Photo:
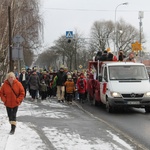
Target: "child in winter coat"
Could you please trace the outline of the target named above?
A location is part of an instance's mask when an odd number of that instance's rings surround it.
[[[40,85],[41,98],[42,100],[46,99],[47,95],[47,85],[43,79]]]
[[[65,84],[66,90],[66,95],[67,101],[68,103],[72,104],[73,95],[75,90],[75,85],[73,80],[70,74],[68,77],[68,79],[65,83],[64,86]]]

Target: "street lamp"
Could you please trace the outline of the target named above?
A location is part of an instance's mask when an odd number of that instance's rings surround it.
[[[124,5],[128,5],[128,2],[124,2],[126,3],[120,3],[120,4],[116,6],[115,11],[115,38],[114,47],[114,51],[115,55],[116,53],[118,50],[117,37],[117,30],[116,17],[117,10],[119,6]],[[116,47],[115,45],[116,43]],[[117,51],[116,50],[117,47]]]

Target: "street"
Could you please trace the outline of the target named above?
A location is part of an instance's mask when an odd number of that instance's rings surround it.
[[[150,132],[149,125],[150,115],[149,113],[145,113],[145,110],[140,108],[130,108],[125,111],[117,110],[116,112],[112,113],[107,113],[105,107],[106,106],[98,106],[96,107],[89,104],[84,104],[86,105],[82,105],[83,109],[84,109],[91,113],[95,116],[107,122],[113,128],[120,131],[133,141],[135,140],[136,143],[138,143],[138,145],[145,145],[143,146],[148,148],[146,149],[150,149],[150,145],[149,138],[146,137],[150,137]]]
[[[5,111],[5,107],[3,105],[1,101],[0,106],[0,112],[1,119],[0,130],[1,134],[0,141],[0,149],[3,150],[56,150],[115,150],[134,150],[138,149],[138,150],[142,149],[133,143],[121,133],[118,132],[98,117],[97,116],[98,110],[102,117],[110,115],[98,108],[90,107],[86,103],[82,108],[80,105],[78,102],[74,102],[71,106],[66,103],[58,103],[56,99],[48,99],[41,102],[37,101],[31,102],[29,97],[24,100],[24,101],[19,108],[18,113],[18,121],[16,131],[14,135],[9,135],[10,126],[7,119],[8,119]],[[83,108],[88,109],[95,111],[95,116],[87,111],[82,109]],[[112,117],[108,117],[107,121]],[[118,113],[117,117],[120,115]]]

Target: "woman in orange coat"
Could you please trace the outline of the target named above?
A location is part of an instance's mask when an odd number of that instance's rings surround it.
[[[4,103],[4,104],[6,107],[7,112],[9,120],[11,125],[11,129],[10,134],[14,134],[16,126],[16,116],[18,108],[18,107],[21,103],[24,98],[25,94],[24,88],[23,87],[21,83],[15,78],[15,74],[12,72],[11,72],[7,74],[6,79],[4,82],[4,83],[1,88],[1,99]]]

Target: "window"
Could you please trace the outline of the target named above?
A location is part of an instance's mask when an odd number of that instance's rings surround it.
[[[107,73],[107,68],[105,66],[104,71],[104,80],[107,81],[108,81],[107,76],[108,78]]]
[[[148,79],[148,75],[144,66],[136,66],[132,65],[134,66],[110,66],[109,69],[109,76],[110,80],[128,80],[126,79],[135,80],[146,80]]]

